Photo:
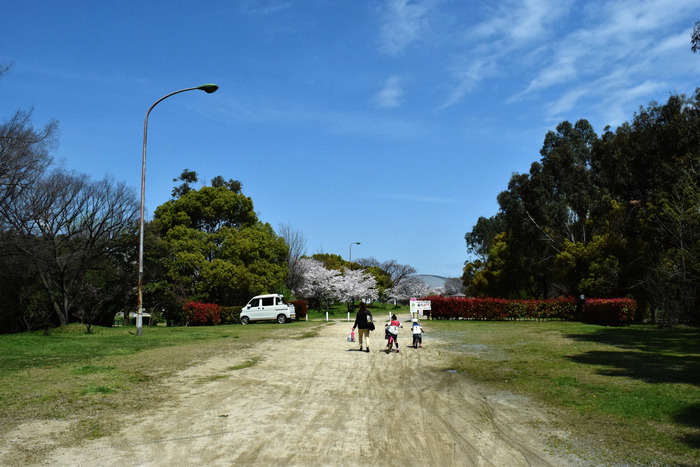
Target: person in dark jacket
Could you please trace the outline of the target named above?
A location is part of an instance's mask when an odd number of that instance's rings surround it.
[[[369,352],[369,335],[370,331],[369,326],[373,319],[371,313],[367,310],[365,302],[361,302],[357,313],[355,322],[352,329],[358,329],[360,351],[363,351],[363,339],[366,347],[366,352]]]

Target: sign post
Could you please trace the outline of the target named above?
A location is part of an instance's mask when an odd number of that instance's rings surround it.
[[[431,311],[431,300],[419,300],[411,297],[410,302],[410,309],[411,319],[414,319],[414,313],[417,320],[419,316],[423,317],[425,311]]]

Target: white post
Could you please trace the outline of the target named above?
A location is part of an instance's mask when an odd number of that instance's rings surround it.
[[[350,312],[348,312],[347,315],[347,320],[349,323],[350,319]]]
[[[329,319],[328,315],[328,311],[326,311],[326,321],[330,320]]]

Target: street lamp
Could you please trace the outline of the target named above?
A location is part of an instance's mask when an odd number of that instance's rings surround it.
[[[352,260],[352,246],[355,245],[360,245],[360,242],[353,242],[350,244],[349,253],[349,261],[351,264]]]
[[[210,83],[196,87],[193,87],[179,90],[166,95],[159,99],[150,107],[146,113],[144,123],[141,180],[140,210],[139,231],[139,264],[137,294],[137,314],[136,323],[138,336],[142,336],[143,298],[142,290],[143,288],[143,267],[144,245],[144,224],[146,160],[147,135],[148,119],[150,113],[157,104],[169,97],[183,92],[195,90],[201,90],[207,93],[212,93],[219,89],[217,85]]]

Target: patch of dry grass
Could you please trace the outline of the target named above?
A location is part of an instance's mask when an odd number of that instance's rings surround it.
[[[98,438],[112,433],[121,428],[120,419],[125,415],[141,412],[164,403],[174,396],[174,389],[161,384],[165,379],[181,370],[217,355],[235,353],[264,340],[300,336],[314,332],[319,323],[298,322],[283,325],[268,323],[245,326],[230,326],[175,328],[145,328],[141,338],[129,333],[130,328],[97,328],[94,334],[85,334],[84,327],[76,325],[54,330],[47,337],[40,333],[32,333],[0,336],[0,352],[4,353],[0,366],[0,436],[24,423],[45,420],[63,420],[71,422],[67,431],[62,434],[61,443],[69,444],[74,440]],[[239,369],[256,364],[255,358],[234,368]],[[27,452],[28,459],[42,454]]]

